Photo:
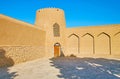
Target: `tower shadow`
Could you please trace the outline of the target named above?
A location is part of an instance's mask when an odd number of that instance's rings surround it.
[[[5,56],[6,51],[2,48],[0,48],[0,79],[12,79],[16,76],[17,76],[16,72],[11,72],[9,71],[9,67],[14,65],[14,60],[13,62],[12,58],[8,57]]]
[[[60,57],[58,58],[52,58],[50,59],[53,67],[54,67],[60,70],[60,74],[57,75],[57,77],[67,79],[120,79],[120,61],[118,60],[107,59],[101,58],[85,58],[69,57]]]
[[[65,57],[65,56],[61,47],[60,48],[60,57]]]

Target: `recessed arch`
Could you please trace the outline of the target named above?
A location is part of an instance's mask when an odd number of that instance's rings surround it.
[[[80,39],[78,35],[74,33],[70,34],[68,37],[68,41],[67,39],[68,43],[68,47],[69,51],[68,53],[74,54],[78,54],[80,52],[79,47],[79,45]]]
[[[77,36],[75,37],[79,38],[79,36],[73,33],[69,35],[68,38],[70,38],[72,36]]]
[[[89,42],[92,42],[92,51],[94,55],[95,53],[95,45],[94,36],[93,35],[89,33],[85,33],[82,37],[88,36],[92,37],[92,41]],[[90,51],[91,46],[88,48]]]
[[[120,34],[120,31],[114,34],[115,37],[116,35]]]
[[[57,42],[53,45],[56,46],[60,46],[62,45],[58,42]]]
[[[83,37],[87,35],[91,36],[93,39],[94,37],[92,34],[88,33],[85,34],[81,37]]]
[[[99,42],[98,43],[96,43],[100,45],[98,49],[100,50],[97,52],[101,51],[101,53],[107,53],[108,52],[111,56],[111,39],[110,35],[104,32],[102,32],[96,36],[99,38]]]
[[[91,55],[95,53],[94,48],[94,36],[93,35],[89,33],[86,33],[81,36],[81,41],[80,46],[81,54],[86,55]]]
[[[99,36],[96,37],[98,37],[103,34],[109,37],[110,39],[110,35],[104,32],[101,33],[97,35]]]
[[[53,31],[54,37],[59,37],[60,35],[60,27],[58,23],[54,23],[56,24],[53,24]]]

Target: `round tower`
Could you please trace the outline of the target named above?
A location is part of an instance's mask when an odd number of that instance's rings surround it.
[[[36,15],[36,20],[35,25],[40,28],[45,30],[49,28],[48,27],[52,26],[56,23],[63,27],[65,27],[65,22],[64,11],[62,9],[56,8],[45,8],[43,9],[37,10]]]
[[[53,49],[55,43],[61,43],[59,44],[63,47],[61,48],[64,48],[65,41],[64,40],[65,36],[64,32],[65,33],[66,22],[65,21],[64,11],[58,8],[46,8],[38,10],[37,9],[36,18],[35,26],[41,28],[39,29],[44,29],[42,30],[46,31],[46,46],[48,54],[48,56],[50,52],[53,56],[54,51],[54,47]]]

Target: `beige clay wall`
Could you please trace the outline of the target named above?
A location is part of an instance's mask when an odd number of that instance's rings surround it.
[[[0,15],[0,44],[0,66],[9,65],[11,65],[27,61],[43,57],[45,56],[45,39],[46,39],[45,35],[45,31],[42,30],[37,28],[30,24],[20,21],[14,19],[3,15]]]
[[[42,30],[37,28],[34,26],[30,24],[20,21],[14,19],[3,15],[0,15],[0,28],[1,26],[0,33],[0,37],[1,37],[0,41],[0,45],[43,45],[45,40],[45,31]]]
[[[19,45],[17,46],[18,45],[15,46],[8,45],[4,46],[0,46],[0,67],[9,66],[24,62],[37,59],[40,58],[45,57],[45,54],[44,49],[45,51],[44,47],[40,46],[25,46],[27,45],[23,46]]]
[[[75,54],[73,55],[84,57],[115,57],[120,58],[120,26],[119,24],[117,25],[112,25],[100,26],[94,27],[96,26],[89,27],[85,27],[73,28],[69,28],[67,29],[66,38],[66,46],[65,50],[66,48],[65,54],[68,55]]]
[[[90,57],[118,57],[119,59],[120,55],[120,37],[119,39],[120,33],[120,25],[112,25],[98,26],[86,27],[70,28],[66,28],[65,18],[64,11],[60,9],[56,8],[47,8],[39,10],[36,13],[36,19],[35,26],[46,31],[46,52],[48,56],[53,57],[54,55],[54,44],[57,42],[61,44],[61,49],[62,51],[66,56],[69,55],[73,54],[77,56]],[[53,28],[53,26],[56,22],[60,27],[60,36],[58,37],[54,37]]]

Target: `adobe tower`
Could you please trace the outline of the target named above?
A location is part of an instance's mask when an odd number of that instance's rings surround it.
[[[53,52],[55,43],[59,43],[63,49],[65,44],[64,36],[65,38],[64,34],[65,35],[64,33],[66,25],[64,13],[64,11],[60,9],[56,8],[44,8],[46,9],[41,9],[37,11],[36,15],[36,19],[35,26],[40,28],[41,29],[46,31],[46,49],[47,55],[51,56],[52,54],[53,56]]]

